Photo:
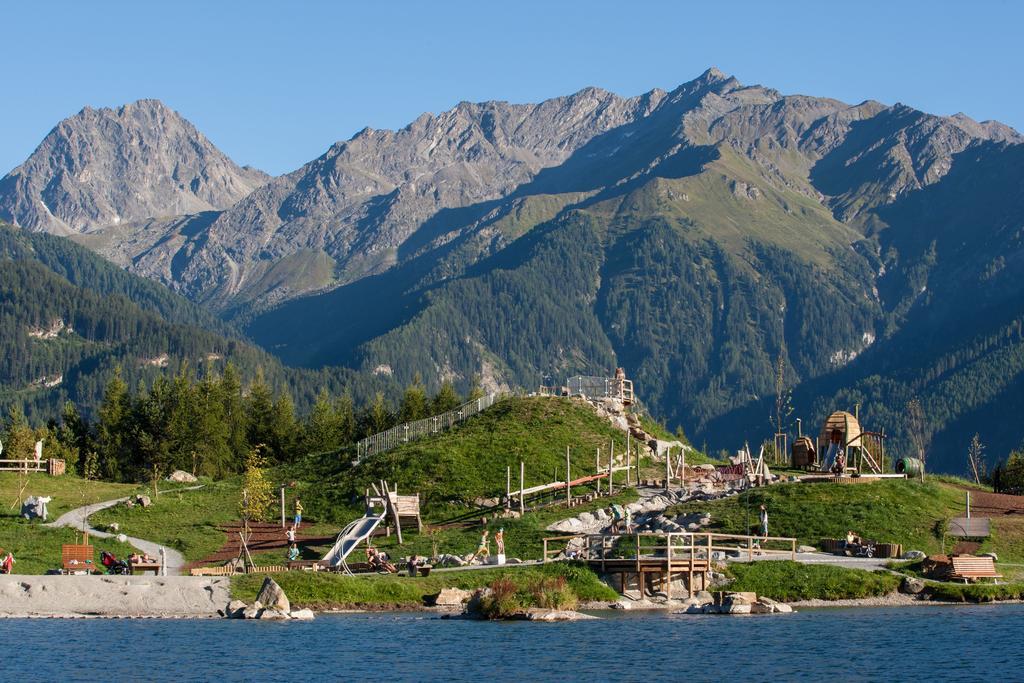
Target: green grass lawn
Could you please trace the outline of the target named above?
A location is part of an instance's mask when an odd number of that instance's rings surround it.
[[[875,541],[902,543],[905,550],[918,549],[930,554],[942,551],[942,532],[949,517],[962,515],[964,510],[963,494],[942,483],[899,480],[882,480],[873,483],[850,485],[827,483],[786,483],[758,489],[727,499],[703,503],[689,503],[672,508],[673,514],[700,511],[711,511],[713,530],[737,534],[757,533],[758,512],[760,504],[765,504],[769,514],[770,535],[797,537],[801,543],[817,545],[822,538],[842,538],[849,529]]]
[[[82,533],[71,529],[53,529],[45,527],[38,521],[29,522],[20,517],[19,480],[17,473],[3,472],[0,476],[0,548],[13,552],[16,561],[14,572],[21,574],[42,574],[61,565],[61,545],[81,542]],[[88,504],[126,496],[139,490],[138,486],[84,480],[71,475],[53,477],[40,473],[29,475],[23,498],[31,495],[48,496],[54,498],[48,506],[50,522],[66,511]],[[113,539],[103,540],[94,537],[90,543],[95,547],[97,562],[101,550],[107,550],[122,558],[134,549]]]
[[[731,591],[751,591],[763,596],[783,601],[818,599],[830,600],[864,598],[889,594],[897,589],[900,578],[888,572],[882,571],[872,572],[835,566],[803,564],[789,561],[772,561],[756,561],[748,564],[733,563],[729,565],[729,571],[736,579],[727,588]]]
[[[239,520],[238,506],[240,478],[218,481],[202,479],[203,488],[189,491],[168,490],[153,498],[153,504],[149,508],[117,506],[96,513],[90,519],[97,528],[115,522],[119,524],[122,533],[159,543],[177,550],[188,560],[198,560],[219,549],[225,543],[225,535],[217,526]]]
[[[395,575],[371,575],[354,577],[322,572],[291,572],[272,575],[288,596],[293,605],[315,609],[369,608],[415,608],[423,605],[425,596],[438,593],[442,588],[453,587],[469,590],[484,587],[499,578],[508,578],[518,586],[525,586],[543,577],[564,577],[576,596],[582,601],[617,600],[618,594],[601,582],[596,575],[585,566],[561,562],[541,566],[499,568],[482,570],[435,572],[428,577],[413,578]],[[264,579],[264,575],[252,574],[232,578],[232,596],[248,602],[253,601]]]

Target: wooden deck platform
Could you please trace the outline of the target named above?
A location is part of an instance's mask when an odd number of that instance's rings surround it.
[[[797,542],[795,538],[783,537],[768,537],[707,533],[666,533],[644,532],[628,534],[591,534],[550,537],[544,539],[543,561],[574,560],[585,561],[593,569],[603,574],[619,575],[623,593],[630,577],[635,577],[639,590],[644,591],[652,578],[659,583],[667,596],[671,599],[672,581],[684,578],[689,591],[706,589],[716,553],[738,554],[752,560],[754,555],[778,554],[795,560]]]

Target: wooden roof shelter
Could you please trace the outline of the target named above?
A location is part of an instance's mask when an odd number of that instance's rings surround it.
[[[818,453],[822,457],[829,452],[830,444],[834,441],[839,444],[846,456],[848,465],[856,465],[855,469],[862,472],[868,470],[876,474],[881,473],[882,469],[869,448],[869,444],[881,454],[883,435],[863,430],[856,415],[844,411],[834,411],[823,423],[818,439]]]
[[[818,451],[823,452],[827,450],[833,434],[837,429],[841,435],[842,442],[844,446],[857,441],[862,433],[862,429],[858,420],[853,414],[845,411],[836,411],[831,414],[823,424],[818,440]]]

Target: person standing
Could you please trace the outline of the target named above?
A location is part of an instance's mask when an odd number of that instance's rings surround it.
[[[766,507],[763,503],[760,507],[759,518],[762,538],[763,537],[767,538],[768,534],[768,513]]]
[[[294,504],[294,523],[293,528],[297,530],[300,526],[302,518],[303,507],[300,500],[297,497]]]
[[[294,526],[287,529],[286,534],[286,539],[289,544],[294,544],[296,541],[295,527]]]
[[[12,552],[8,551],[0,561],[0,574],[11,574],[13,571],[13,566],[15,562]],[[2,552],[1,548],[0,552]]]
[[[505,564],[505,556],[504,533],[503,528],[499,528],[495,535],[494,539],[496,544],[497,551],[496,554],[497,562],[500,566]]]

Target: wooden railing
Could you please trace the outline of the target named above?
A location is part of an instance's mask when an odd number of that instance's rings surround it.
[[[792,560],[796,559],[797,539],[788,537],[766,537],[713,533],[667,532],[642,532],[630,534],[585,534],[548,537],[543,539],[543,563],[559,559],[576,559],[604,565],[610,562],[620,563],[624,560],[634,560],[639,568],[640,561],[663,560],[667,566],[675,562],[687,562],[691,565],[698,560],[711,560],[715,551],[745,554],[748,561],[752,561],[755,554],[772,554],[789,555]],[[575,539],[583,539],[578,558],[558,557],[564,553],[569,542]],[[770,543],[785,548],[768,547]]]
[[[65,474],[65,461],[61,459],[30,459],[0,459],[0,471],[31,472],[46,472],[52,476],[59,476]]]

